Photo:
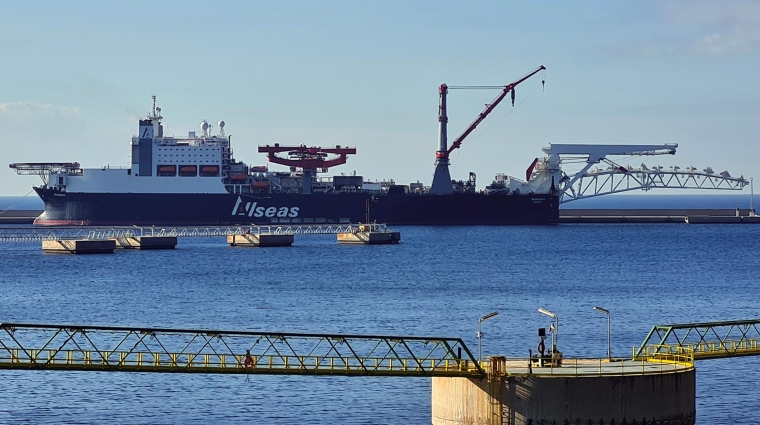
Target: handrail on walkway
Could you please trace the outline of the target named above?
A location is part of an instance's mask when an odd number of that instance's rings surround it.
[[[113,239],[137,237],[211,237],[252,234],[298,235],[352,233],[363,231],[384,232],[388,230],[386,224],[380,223],[360,224],[282,224],[260,225],[204,226],[72,226],[50,227],[0,227],[0,243],[14,243],[37,242],[48,240],[88,239]]]
[[[634,353],[634,357],[642,356],[648,346],[673,346],[687,348],[693,350],[695,359],[707,359],[756,355],[760,355],[760,347],[758,343],[760,339],[760,319],[741,320],[663,325],[657,325],[652,328],[644,341]]]
[[[360,376],[440,376],[481,377],[485,374],[460,338],[371,335],[280,333],[249,331],[197,330],[160,328],[0,323],[0,369],[83,370],[138,372],[297,374]]]

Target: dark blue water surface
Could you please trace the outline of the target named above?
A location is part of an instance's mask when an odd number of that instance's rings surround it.
[[[181,239],[176,251],[120,251],[112,255],[75,256],[42,254],[39,244],[0,244],[0,321],[302,332],[439,335],[461,337],[476,352],[477,319],[496,309],[500,315],[484,323],[483,355],[525,356],[536,344],[536,328],[550,325],[548,319],[536,311],[541,306],[560,315],[560,348],[568,356],[606,356],[606,318],[591,309],[596,304],[612,310],[613,355],[628,357],[654,324],[758,318],[760,226],[742,225],[631,224],[627,225],[566,225],[535,227],[431,227],[402,228],[402,244],[395,246],[338,246],[334,236],[299,236],[291,248],[232,248],[221,238]],[[304,377],[256,376],[246,383],[244,376],[137,374],[133,373],[0,371],[0,423],[18,422],[39,423],[287,423],[430,424],[430,380],[425,378]],[[756,423],[760,357],[698,362],[698,422],[702,424]]]

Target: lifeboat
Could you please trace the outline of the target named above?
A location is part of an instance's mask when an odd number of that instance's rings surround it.
[[[160,173],[175,174],[176,172],[176,166],[174,165],[159,165],[158,168],[158,172]]]
[[[245,174],[233,174],[230,176],[230,180],[237,181],[239,181],[246,180],[248,176]]]
[[[252,184],[252,188],[257,189],[268,189],[270,185],[268,181],[254,181]]]
[[[201,166],[201,173],[206,174],[218,174],[219,172],[219,166],[214,165],[212,166]]]
[[[197,171],[197,166],[193,166],[184,165],[180,166],[180,172],[183,173],[196,173]]]
[[[267,172],[268,169],[267,166],[253,166],[250,168],[251,172]]]

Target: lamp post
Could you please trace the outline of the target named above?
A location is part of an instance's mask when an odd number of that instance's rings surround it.
[[[371,204],[379,202],[377,197],[373,195],[373,196],[368,197],[366,200],[366,212],[365,216],[366,224],[370,225],[370,208]]]
[[[754,203],[754,196],[753,183],[753,179],[754,178],[750,177],[750,188],[751,192],[750,201],[750,216],[755,216]]]
[[[592,308],[596,311],[598,311],[607,315],[608,323],[607,329],[608,337],[607,351],[608,361],[611,361],[611,343],[610,345],[611,337],[611,327],[610,312],[609,310],[601,307],[595,306]]]
[[[498,315],[498,312],[494,311],[494,312],[488,314],[481,317],[480,318],[478,322],[478,330],[477,334],[478,342],[478,354],[479,352],[478,361],[482,363],[481,341],[482,337],[481,328],[481,323],[486,320]]]
[[[546,310],[542,308],[538,308],[538,312],[553,318],[555,319],[555,328],[552,334],[552,347],[550,353],[554,354],[558,341],[558,331],[559,321],[558,316],[554,313],[550,311]]]

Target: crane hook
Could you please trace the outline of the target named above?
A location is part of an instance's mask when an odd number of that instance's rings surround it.
[[[514,87],[511,91],[511,97],[512,105],[514,108],[515,102],[515,90]]]
[[[544,69],[542,73],[542,92],[545,91],[545,85],[546,69]]]

